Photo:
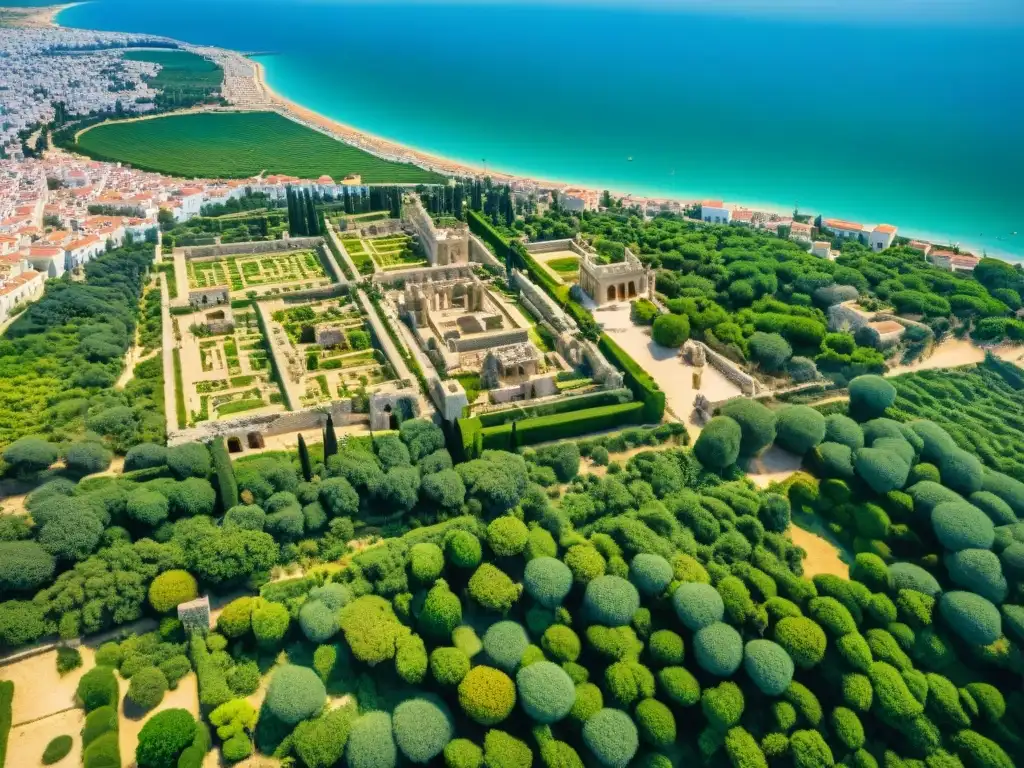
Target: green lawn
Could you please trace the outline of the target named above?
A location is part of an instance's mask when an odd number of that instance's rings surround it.
[[[191,92],[202,92],[218,90],[223,83],[223,70],[213,62],[190,52],[179,50],[141,50],[126,52],[123,56],[124,60],[153,62],[161,66],[160,72],[150,82],[151,87],[161,91],[172,90]]]
[[[178,115],[131,122],[120,122],[98,126],[81,134],[76,145],[85,153],[97,159],[126,162],[141,169],[188,177],[247,178],[262,172],[312,178],[327,174],[338,180],[349,174],[360,174],[366,183],[432,183],[442,181],[442,176],[411,165],[382,160],[272,112],[231,112]]]

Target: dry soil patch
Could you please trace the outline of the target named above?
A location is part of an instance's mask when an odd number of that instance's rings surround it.
[[[789,535],[793,543],[801,547],[808,553],[804,561],[804,576],[810,578],[819,574],[832,574],[845,579],[849,578],[849,564],[843,560],[844,553],[834,544],[817,533],[807,530],[796,525],[790,525]]]
[[[199,708],[197,684],[195,674],[191,673],[180,681],[176,689],[167,693],[161,703],[142,718],[134,719],[125,716],[125,707],[124,696],[128,689],[128,682],[119,679],[121,694],[119,726],[119,742],[122,764],[126,768],[136,765],[135,755],[139,734],[145,723],[153,716],[159,712],[174,708],[185,709],[198,718]]]
[[[766,488],[773,483],[785,481],[788,477],[799,470],[801,465],[801,458],[780,448],[773,446],[762,454],[749,462],[747,466],[747,474],[751,481],[759,488]]]
[[[83,661],[82,666],[62,677],[58,673],[56,667],[57,654],[55,650],[33,656],[0,668],[0,678],[14,682],[13,721],[15,725],[49,716],[76,706],[75,693],[79,681],[86,672],[94,666],[94,653],[92,649],[84,646],[79,648]],[[11,762],[12,766],[19,763]]]
[[[72,736],[73,741],[72,750],[60,761],[54,764],[51,768],[71,768],[81,765],[81,757],[82,751],[80,734],[85,718],[84,710],[76,707],[57,714],[12,728],[9,739],[6,765],[16,768],[27,768],[31,766],[42,766],[42,754],[51,740],[62,735]]]

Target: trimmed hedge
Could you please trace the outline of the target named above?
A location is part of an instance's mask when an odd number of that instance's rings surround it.
[[[293,725],[314,715],[321,710],[326,700],[326,690],[322,681],[312,669],[287,664],[280,667],[274,672],[268,687],[265,704],[269,712],[282,722]]]
[[[736,463],[739,456],[742,437],[742,431],[740,425],[734,420],[727,416],[715,416],[703,428],[694,445],[694,454],[704,467],[713,470],[720,471]]]
[[[1002,634],[1002,625],[1001,616],[997,607],[983,597],[971,592],[954,591],[944,593],[939,600],[939,613],[952,630],[966,642],[977,645],[987,645],[996,641]]]
[[[493,427],[479,429],[483,449],[513,450],[517,447],[542,442],[571,438],[624,426],[652,423],[658,420],[646,418],[645,404],[638,402],[630,402],[544,416],[533,417]],[[470,419],[460,419],[465,434],[467,426],[471,428]],[[515,446],[512,445],[512,424],[515,424]]]
[[[346,748],[346,760],[349,768],[393,768],[397,763],[398,751],[394,740],[392,718],[387,712],[373,711],[360,717],[353,723]]]
[[[931,516],[932,529],[940,542],[947,550],[956,551],[967,549],[991,549],[995,540],[995,528],[990,518],[977,508],[967,502],[945,502],[937,505],[932,511]]]
[[[71,736],[67,735],[60,735],[51,740],[44,750],[42,757],[42,763],[45,765],[51,765],[61,760],[69,754],[73,745],[73,740]]]
[[[221,509],[225,511],[239,504],[238,488],[229,454],[226,448],[224,437],[217,437],[211,444],[210,448],[217,491]]]
[[[674,573],[672,566],[665,558],[660,555],[648,553],[640,553],[633,558],[629,570],[629,579],[642,594],[649,596],[654,596],[662,594],[673,579]]]
[[[531,559],[526,565],[523,582],[526,593],[534,600],[543,606],[549,608],[557,608],[568,594],[571,589],[573,581],[573,574],[569,567],[560,560],[554,557],[541,556]]]
[[[482,725],[494,725],[508,717],[516,703],[516,692],[514,683],[503,671],[485,666],[478,666],[471,669],[458,686],[458,695],[460,706],[469,717]]]
[[[13,723],[12,707],[14,694],[14,682],[7,680],[0,680],[0,766],[4,766],[5,762],[10,730]]]
[[[805,617],[787,617],[779,621],[775,626],[774,635],[776,642],[786,650],[796,664],[804,669],[808,669],[820,663],[824,657],[827,645],[827,641],[824,631],[815,621]]]
[[[792,405],[779,409],[776,413],[776,443],[791,452],[802,456],[815,447],[825,439],[826,427],[825,418],[816,410],[808,406],[800,405]]]
[[[692,582],[680,585],[673,594],[672,599],[674,608],[679,619],[689,630],[696,631],[722,620],[725,608],[722,598],[718,591],[710,585],[698,582]]]
[[[104,706],[116,707],[118,699],[118,685],[113,668],[104,666],[97,666],[84,674],[79,681],[76,691],[76,697],[87,713]]]
[[[500,621],[488,628],[483,637],[483,647],[489,658],[499,669],[509,673],[514,672],[519,665],[524,653],[530,644],[530,640],[524,627],[516,622],[512,621]]]

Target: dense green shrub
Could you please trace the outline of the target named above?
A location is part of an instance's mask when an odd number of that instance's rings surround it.
[[[584,600],[584,610],[592,622],[608,626],[624,626],[630,624],[634,615],[640,606],[640,599],[637,589],[627,580],[618,576],[604,575],[594,579],[587,584]]]
[[[976,593],[996,604],[1002,603],[1006,597],[1008,588],[1007,581],[1003,575],[999,557],[989,550],[981,549],[965,549],[945,555],[944,561],[950,578],[954,584],[968,591]]]
[[[444,749],[444,757],[447,768],[482,768],[484,759],[482,748],[466,738],[459,738],[450,742]]]
[[[57,459],[59,454],[57,446],[37,437],[23,437],[8,445],[3,451],[3,460],[12,473],[22,477],[30,477],[49,468]]]
[[[991,520],[979,509],[965,502],[944,502],[939,504],[932,510],[931,517],[932,528],[939,541],[947,550],[954,551],[965,549],[991,549],[995,539],[995,530]]]
[[[421,683],[426,674],[428,666],[428,657],[424,642],[418,635],[406,635],[398,638],[396,645],[395,663],[398,676],[411,685]]]
[[[731,418],[739,424],[741,432],[740,454],[744,456],[755,456],[774,442],[776,435],[776,414],[759,401],[746,398],[735,398],[720,408],[720,414]]]
[[[924,709],[923,704],[914,697],[907,685],[906,681],[896,668],[885,662],[873,662],[868,669],[868,676],[871,681],[876,704],[883,715],[899,720],[909,719],[920,715]]]
[[[571,571],[575,582],[585,584],[591,580],[605,573],[606,567],[606,560],[596,548],[589,544],[576,544],[569,547],[565,556],[565,563]]]
[[[767,768],[768,764],[765,753],[751,734],[742,727],[736,727],[731,729],[726,733],[724,741],[725,751],[735,768]],[[783,736],[780,734],[769,734],[769,736]]]
[[[527,526],[520,519],[510,516],[505,516],[494,519],[487,528],[488,544],[497,557],[511,557],[522,553],[526,546],[529,534]]]
[[[266,520],[266,512],[260,507],[254,504],[252,505],[237,505],[229,509],[225,515],[224,520],[224,526],[232,526],[243,529],[259,531],[263,531]]]
[[[217,620],[217,631],[227,637],[233,639],[244,637],[252,631],[252,613],[255,602],[254,598],[246,596],[234,600],[223,608]]]
[[[531,559],[526,565],[523,580],[524,587],[528,595],[535,601],[548,608],[555,608],[559,606],[568,594],[571,589],[573,581],[573,574],[569,567],[556,558],[543,556]]]
[[[966,642],[978,645],[987,645],[996,641],[1002,634],[1001,617],[998,608],[982,596],[969,592],[954,591],[944,593],[939,600],[939,613],[952,630]]]
[[[919,566],[911,563],[902,562],[894,563],[888,567],[888,581],[890,589],[894,592],[904,589],[914,590],[935,598],[942,592],[941,587],[934,576]]]
[[[299,612],[299,623],[303,633],[310,642],[317,644],[327,643],[339,630],[338,612],[330,608],[319,600],[314,599],[305,601]]]
[[[547,628],[542,635],[541,644],[544,651],[558,662],[575,662],[581,653],[581,643],[577,634],[569,627],[559,624],[554,624]]]
[[[657,344],[671,348],[678,348],[689,338],[690,326],[688,318],[684,315],[677,315],[669,313],[659,315],[654,320],[652,326],[652,337]]]
[[[104,471],[109,467],[113,457],[112,452],[101,443],[93,442],[81,442],[70,445],[64,452],[65,463],[68,471],[77,476],[83,476]]]
[[[419,628],[426,636],[441,640],[450,638],[453,631],[462,621],[462,607],[458,596],[451,592],[446,582],[441,581],[435,584],[427,594],[419,619]]]
[[[670,630],[656,630],[650,637],[648,647],[651,658],[657,666],[676,666],[682,664],[684,657],[684,643],[681,636]]]
[[[139,734],[135,757],[139,768],[175,768],[179,755],[192,743],[197,727],[195,719],[186,709],[169,709],[158,713],[146,722]],[[98,738],[93,745],[100,743]]]
[[[284,723],[295,724],[316,714],[321,710],[326,700],[326,690],[323,683],[312,669],[287,664],[275,670],[268,686],[265,702],[268,711]]]
[[[83,750],[83,768],[121,768],[121,759],[118,738],[116,731],[106,733],[99,736]]]
[[[167,456],[167,465],[175,476],[180,480],[190,477],[205,478],[209,476],[211,468],[211,459],[207,449],[202,443],[186,443],[168,449]]]
[[[696,631],[722,620],[725,608],[722,598],[716,589],[708,584],[696,583],[683,583],[674,592],[672,598],[674,608],[679,619],[689,630]]]
[[[655,691],[655,682],[652,673],[643,665],[633,659],[623,659],[605,668],[605,689],[615,703],[625,708],[640,698],[653,696]]]
[[[832,414],[825,417],[826,428],[825,441],[844,445],[854,451],[864,446],[865,442],[864,434],[860,426],[852,419],[841,414]]]
[[[814,465],[823,477],[830,478],[849,479],[854,476],[854,452],[848,446],[831,442],[822,442],[816,449],[814,455]]]
[[[998,526],[1018,523],[1018,519],[1012,508],[998,496],[987,491],[980,491],[971,494],[968,501],[983,511],[992,521],[994,525]]]
[[[587,682],[576,683],[575,702],[569,715],[574,721],[581,724],[587,720],[595,713],[603,708],[603,697],[600,689],[595,684]]]
[[[398,748],[407,759],[416,764],[426,763],[442,752],[454,736],[454,726],[451,714],[446,706],[441,700],[434,697],[419,697],[404,701],[395,708],[392,718],[394,738]]]
[[[817,768],[834,765],[834,759],[831,750],[819,732],[810,730],[797,730],[790,736],[790,750],[795,768]]]
[[[768,372],[780,372],[792,355],[792,347],[784,337],[777,333],[767,333],[757,330],[750,338],[748,342],[752,358],[756,361]]]
[[[909,475],[910,465],[899,454],[882,447],[870,447],[857,450],[854,457],[854,467],[857,474],[872,490],[879,494],[885,494],[901,488],[905,485]]]
[[[130,493],[127,499],[127,514],[133,520],[145,526],[156,527],[167,519],[170,511],[170,503],[166,496],[156,491],[145,488],[138,488]]]
[[[712,470],[722,470],[736,463],[739,455],[742,438],[742,431],[739,424],[734,420],[726,416],[716,416],[705,425],[694,445],[694,454],[702,465]]]
[[[649,596],[656,596],[662,594],[672,580],[674,574],[672,566],[665,558],[660,555],[648,553],[640,553],[634,557],[630,565],[629,576],[630,580],[642,594]]]
[[[459,568],[475,568],[480,564],[482,555],[482,547],[478,538],[470,532],[460,530],[453,533],[446,543],[446,555],[451,564]]]
[[[797,405],[792,405],[779,409],[776,413],[776,443],[782,447],[798,455],[804,455],[824,440],[826,431],[825,419],[819,412],[807,406]]]
[[[973,730],[962,730],[952,736],[952,744],[957,754],[969,768],[1012,768],[1014,762],[998,744]]]
[[[51,581],[55,568],[55,558],[35,541],[0,541],[0,593],[7,597],[13,593],[33,591]]]
[[[494,725],[508,717],[516,701],[515,685],[505,672],[486,666],[478,666],[471,669],[458,686],[459,703],[466,715],[482,725]]]
[[[838,637],[856,631],[857,625],[849,610],[841,603],[833,597],[824,596],[811,599],[808,604],[808,611],[811,617],[822,627],[832,634]]]
[[[879,376],[873,375],[855,377],[849,384],[850,406],[851,415],[862,421],[881,416],[896,400],[896,388]]]
[[[533,763],[533,755],[528,745],[524,742],[502,731],[496,730],[490,730],[484,738],[484,765],[488,768],[529,768]]]
[[[118,699],[118,685],[112,668],[103,666],[97,666],[85,673],[79,681],[76,691],[76,697],[87,713],[91,712],[101,707],[110,706],[116,707]]]
[[[826,634],[817,623],[806,617],[789,617],[781,620],[776,624],[774,631],[775,640],[790,656],[796,665],[804,669],[808,669],[820,663],[824,656],[827,644]]]
[[[73,745],[73,740],[71,736],[65,735],[61,735],[56,737],[49,742],[44,750],[41,761],[45,765],[51,765],[60,761],[69,754]]]
[[[495,666],[509,673],[513,673],[518,666],[530,642],[529,638],[524,627],[516,622],[510,621],[500,621],[489,627],[483,637],[483,647],[489,658]]]
[[[739,686],[734,682],[726,681],[712,688],[705,689],[701,699],[701,707],[710,727],[720,732],[724,731],[738,724],[745,708],[745,699]]]
[[[463,650],[453,647],[439,647],[430,652],[429,663],[431,674],[438,683],[445,686],[455,686],[466,676],[470,668],[470,659]]]
[[[583,730],[583,740],[600,764],[608,768],[626,768],[637,752],[639,745],[639,736],[636,726],[628,715],[620,710],[610,709],[601,709],[585,722]]]
[[[104,523],[91,514],[84,505],[59,517],[54,518],[43,524],[38,535],[38,540],[42,547],[58,560],[72,562],[83,560],[96,549],[104,529]]]
[[[487,562],[481,564],[469,580],[468,589],[469,595],[481,606],[489,610],[501,613],[507,612],[518,599],[522,590],[522,586],[513,582],[511,578],[499,568]]]
[[[443,571],[445,562],[443,552],[436,544],[428,542],[420,542],[409,549],[409,562],[410,574],[421,583],[430,583],[437,579]]]
[[[251,621],[254,636],[260,645],[265,648],[272,648],[279,644],[287,633],[290,623],[290,616],[286,607],[279,603],[260,600],[253,608]]]
[[[142,668],[132,675],[126,698],[142,710],[147,711],[157,706],[162,700],[168,688],[168,682],[164,674],[157,667],[152,666]]]
[[[939,464],[940,472],[943,484],[964,495],[969,495],[981,490],[983,485],[983,466],[980,460],[972,454],[960,449],[954,449],[945,453]]]
[[[392,718],[388,713],[380,711],[372,711],[356,719],[352,725],[345,752],[348,768],[394,768],[399,757],[393,734]]]
[[[298,725],[292,736],[296,752],[307,768],[330,768],[341,761],[355,715],[355,708],[350,705],[331,710],[322,716],[313,720],[304,721]]]
[[[719,621],[708,625],[697,631],[694,637],[694,653],[698,666],[711,674],[721,677],[730,677],[739,667],[743,658],[743,644],[739,633],[729,625]]]
[[[520,704],[527,715],[535,721],[544,724],[554,723],[567,716],[575,703],[576,689],[569,675],[559,665],[546,661],[540,661],[524,667],[517,672],[516,681]]]
[[[640,738],[645,743],[656,748],[663,748],[671,746],[676,740],[677,731],[675,718],[671,710],[666,705],[654,698],[646,698],[637,705],[635,711],[635,719]]]
[[[150,604],[159,613],[166,613],[174,609],[181,603],[190,601],[198,597],[198,585],[194,577],[185,570],[169,570],[156,577],[150,585],[148,595]]]
[[[86,716],[82,734],[82,740],[83,748],[87,747],[97,738],[105,733],[118,731],[118,712],[114,706],[103,706],[92,711]]]
[[[768,696],[779,696],[789,687],[794,671],[794,664],[792,659],[782,647],[772,641],[761,639],[756,639],[748,642],[745,647],[743,663],[745,671],[757,688]]]
[[[677,666],[675,667],[667,667],[659,671],[657,675],[658,686],[670,700],[682,706],[691,706],[700,700],[701,692],[699,683],[690,671],[683,667]]]

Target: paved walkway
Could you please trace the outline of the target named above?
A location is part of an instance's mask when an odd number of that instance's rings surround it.
[[[164,386],[164,402],[166,425],[168,436],[179,428],[177,421],[176,408],[176,383],[174,371],[173,354],[175,343],[172,318],[170,314],[170,303],[169,292],[166,275],[162,273],[159,275],[161,295],[162,330],[162,351]]]

